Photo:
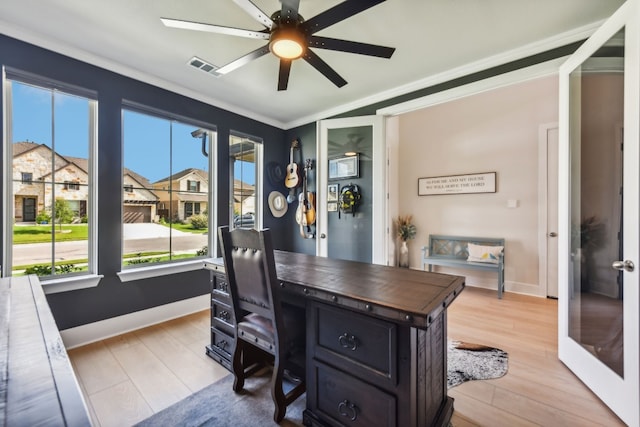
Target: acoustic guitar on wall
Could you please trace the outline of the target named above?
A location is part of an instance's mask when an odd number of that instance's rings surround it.
[[[307,159],[304,166],[303,185],[303,189],[299,196],[299,205],[296,211],[296,220],[300,227],[300,233],[303,238],[313,238],[313,234],[311,232],[311,225],[315,224],[316,220],[315,201],[315,193],[307,191],[308,170],[311,169],[311,159]]]
[[[298,164],[294,162],[294,150],[299,147],[299,142],[296,138],[292,143],[290,151],[290,161],[287,167],[287,173],[285,179],[285,186],[290,189],[299,186]]]

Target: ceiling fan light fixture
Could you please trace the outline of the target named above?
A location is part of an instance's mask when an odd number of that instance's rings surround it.
[[[269,49],[273,54],[282,59],[292,60],[300,58],[305,53],[306,47],[306,41],[300,32],[290,28],[276,29],[272,32],[269,44]]]

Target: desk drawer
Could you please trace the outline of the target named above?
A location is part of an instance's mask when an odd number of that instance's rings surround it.
[[[213,303],[217,302],[221,302],[229,306],[232,304],[231,299],[229,294],[216,289],[214,289],[211,294],[212,301]]]
[[[312,410],[323,418],[329,418],[332,424],[336,425],[361,426],[372,427],[377,426],[392,427],[396,426],[397,404],[395,397],[369,384],[352,377],[348,374],[317,362],[313,366],[313,373],[316,386],[315,401],[310,403]]]
[[[211,309],[211,325],[226,332],[229,335],[235,335],[234,318],[232,309],[228,306],[219,302],[212,302]]]
[[[380,380],[396,384],[397,380],[397,328],[394,324],[343,309],[316,302],[313,307],[314,325],[315,357],[344,368],[350,372],[365,378],[375,377]]]
[[[222,331],[221,331],[214,327],[211,327],[211,346],[214,350],[230,360],[234,342],[234,337],[229,335]]]
[[[215,274],[214,277],[214,290],[217,290],[226,294],[229,292],[227,280],[225,275],[223,274]]]

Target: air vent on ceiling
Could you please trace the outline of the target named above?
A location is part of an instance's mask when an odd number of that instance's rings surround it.
[[[190,65],[216,77],[223,75],[215,71],[220,68],[200,58],[193,56],[187,64]]]

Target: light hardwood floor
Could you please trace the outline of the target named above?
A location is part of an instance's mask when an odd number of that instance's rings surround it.
[[[497,300],[495,291],[467,288],[449,308],[448,338],[498,347],[509,353],[509,371],[503,378],[485,381],[470,381],[448,391],[454,399],[453,427],[483,426],[615,426],[624,424],[581,383],[557,358],[557,301],[506,293],[503,300]],[[226,370],[205,355],[204,347],[209,337],[209,311],[199,313],[68,351],[96,427],[130,426],[228,374]],[[264,425],[273,425],[267,413]]]

